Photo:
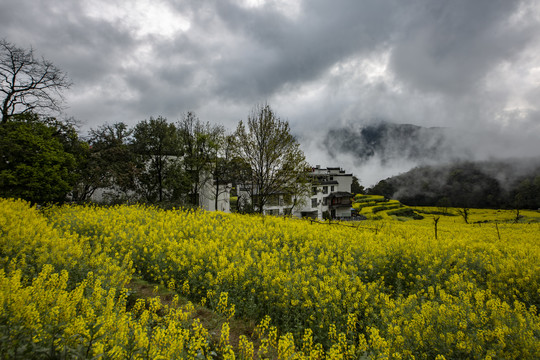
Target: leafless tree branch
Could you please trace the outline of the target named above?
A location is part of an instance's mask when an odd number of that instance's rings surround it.
[[[18,47],[3,38],[0,42],[0,91],[1,95],[0,99],[1,123],[5,123],[13,115],[31,111],[40,113],[61,112],[64,100],[62,93],[72,85],[66,73],[62,71],[51,62],[43,58],[35,58],[33,49],[26,50]]]

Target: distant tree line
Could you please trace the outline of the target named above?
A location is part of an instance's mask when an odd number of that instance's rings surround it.
[[[87,202],[98,189],[108,190],[108,202],[141,201],[151,203],[173,202],[197,206],[197,199],[194,195],[204,176],[212,171],[210,157],[220,150],[219,143],[224,135],[222,128],[203,124],[190,112],[177,124],[168,123],[163,116],[142,121],[130,129],[125,123],[107,124],[91,130],[88,139],[79,138],[74,125],[59,122],[51,118],[44,118],[32,113],[12,115],[7,122],[0,124],[0,196],[21,198],[37,203],[62,202],[68,199],[78,202]]]
[[[268,105],[256,107],[246,126],[240,122],[235,133],[227,133],[222,126],[203,122],[192,112],[186,113],[180,121],[173,123],[160,116],[141,121],[131,128],[123,122],[103,125],[90,130],[88,138],[79,138],[75,126],[68,122],[60,122],[53,118],[41,117],[33,113],[16,114],[0,125],[0,196],[22,198],[35,203],[60,203],[67,200],[83,203],[91,200],[96,191],[100,191],[104,202],[109,203],[140,202],[171,206],[199,207],[199,196],[202,184],[210,184],[211,190],[206,192],[216,203],[226,184],[242,184],[251,198],[249,209],[260,211],[271,196],[277,193],[294,196],[307,191],[298,187],[308,165],[297,141],[289,132],[288,124],[278,119]]]
[[[26,199],[34,203],[64,202],[68,199],[78,202],[88,202],[98,190],[103,191],[109,203],[134,201],[165,205],[199,206],[201,186],[211,185],[210,197],[217,201],[225,183],[243,184],[251,199],[250,208],[261,212],[268,199],[276,194],[285,194],[294,199],[308,188],[304,180],[307,163],[296,139],[290,132],[288,122],[280,120],[268,104],[255,106],[245,125],[241,120],[234,133],[227,133],[223,126],[201,121],[194,112],[187,112],[180,121],[173,123],[160,116],[140,121],[131,129],[126,123],[105,124],[91,130],[87,138],[80,138],[73,119],[58,121],[50,112],[61,112],[63,101],[62,92],[72,85],[67,75],[48,60],[35,56],[34,51],[20,48],[4,39],[0,40],[0,196]]]
[[[502,161],[480,162],[461,162],[449,165],[439,166],[425,166],[416,168],[406,173],[383,180],[366,191],[370,194],[375,194],[396,199],[409,206],[428,206],[474,208],[483,208],[536,209],[540,208],[540,161],[522,161],[516,160],[506,162]]]
[[[131,128],[124,123],[106,124],[91,130],[88,140],[88,155],[82,165],[82,175],[73,192],[74,200],[78,202],[88,201],[97,189],[105,190],[106,202],[115,203],[133,201],[152,203],[198,206],[200,186],[217,171],[215,159],[218,155],[226,135],[222,126],[214,126],[200,121],[194,113],[188,112],[179,123],[171,123],[161,116],[141,121]],[[224,173],[230,169],[221,166],[220,171]]]

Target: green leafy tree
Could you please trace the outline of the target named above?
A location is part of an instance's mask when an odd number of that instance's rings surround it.
[[[451,200],[453,207],[471,208],[492,207],[497,207],[501,192],[501,188],[498,181],[494,178],[486,174],[479,169],[472,163],[465,163],[454,166],[451,170],[446,181],[446,193]]]
[[[59,129],[53,126],[48,125],[41,121],[36,114],[27,113],[25,114],[12,116],[10,122],[5,122],[0,125],[0,196],[5,197],[21,198],[35,203],[60,202],[64,201],[67,195],[72,189],[77,180],[77,163],[74,155],[66,151],[65,138],[61,136]]]
[[[288,122],[280,119],[268,105],[256,106],[248,117],[246,126],[241,120],[235,132],[238,156],[250,166],[250,177],[243,187],[248,193],[255,210],[260,213],[264,212],[264,207],[271,196],[280,195],[292,196],[299,191],[307,191],[308,181],[304,180],[308,166],[305,160],[305,156],[296,139],[291,133]],[[303,186],[292,186],[300,183],[306,184]]]
[[[359,179],[355,176],[352,177],[351,192],[354,194],[364,194],[365,192],[365,190],[363,186],[361,184],[360,186]]]
[[[112,190],[111,195],[116,199],[125,200],[130,198],[130,191],[135,190],[135,179],[137,172],[135,155],[129,145],[133,131],[124,123],[120,122],[111,125],[107,124],[101,126],[96,129],[91,129],[88,140],[89,146],[82,168],[82,176],[74,193],[77,200],[82,201],[88,200],[96,190],[100,188]]]
[[[223,142],[224,130],[222,126],[213,126],[208,123],[201,122],[194,112],[187,112],[178,125],[179,142],[181,147],[182,165],[184,176],[184,184],[188,186],[188,201],[191,206],[199,206],[200,193],[203,186],[212,185],[212,176],[221,164],[218,160]],[[217,204],[217,196],[215,200]]]
[[[157,118],[151,118],[138,123],[135,127],[133,134],[132,148],[137,157],[138,169],[136,182],[137,186],[136,189],[139,195],[148,202],[162,202],[166,200],[173,200],[174,190],[174,183],[177,166],[176,165],[180,153],[177,130],[174,124],[168,123],[166,118],[160,116]]]
[[[534,174],[521,180],[515,188],[511,192],[511,198],[514,200],[511,202],[511,206],[516,209],[521,209],[525,208],[530,209],[540,209],[540,175],[534,175]]]
[[[386,198],[392,198],[392,197],[396,190],[390,181],[385,180],[381,180],[374,186],[368,190],[368,194],[371,195],[381,195],[385,197]]]

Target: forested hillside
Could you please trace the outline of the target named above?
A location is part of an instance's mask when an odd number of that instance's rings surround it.
[[[447,206],[480,208],[485,207],[496,208],[522,208],[535,209],[540,208],[540,158],[520,159],[478,162],[460,162],[447,165],[417,167],[403,174],[383,180],[367,191],[371,194],[376,194],[399,200],[406,205],[417,206]]]

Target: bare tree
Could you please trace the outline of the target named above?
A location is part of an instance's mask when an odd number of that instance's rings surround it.
[[[36,58],[32,47],[28,50],[18,47],[4,39],[0,39],[0,96],[1,123],[6,123],[11,115],[33,112],[42,115],[49,112],[61,112],[63,99],[62,91],[69,88],[72,84],[68,78],[67,74],[59,69],[50,61],[43,58]]]
[[[464,207],[456,210],[459,215],[461,215],[467,225],[469,222],[470,209],[466,207]]]
[[[237,146],[238,156],[244,160],[251,167],[251,180],[243,186],[248,192],[255,210],[262,213],[266,204],[270,197],[278,195],[294,196],[299,187],[295,185],[304,174],[308,165],[305,160],[305,156],[295,138],[290,132],[288,121],[283,121],[277,117],[269,105],[255,107],[247,119],[247,129],[241,120],[236,131]]]
[[[433,216],[434,227],[435,239],[438,239],[438,223],[440,219],[440,216],[435,216],[434,218]]]

